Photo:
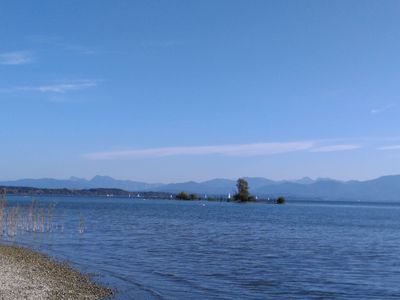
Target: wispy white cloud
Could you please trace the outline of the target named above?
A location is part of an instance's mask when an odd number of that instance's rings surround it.
[[[149,41],[144,41],[140,43],[140,46],[144,48],[168,48],[183,45],[183,42],[178,41],[174,40],[147,40]]]
[[[90,55],[96,54],[96,51],[93,49],[82,45],[74,44],[70,44],[64,43],[66,44],[60,44],[60,47],[62,47],[66,50],[77,52],[81,54]]]
[[[15,51],[13,52],[1,53],[0,56],[0,64],[5,65],[20,65],[27,64],[33,62],[33,57],[31,53],[27,51]]]
[[[97,52],[92,48],[83,45],[70,42],[61,37],[50,36],[36,35],[37,36],[32,36],[28,38],[32,41],[32,42],[47,46],[48,47],[56,48],[61,50],[73,52],[81,54],[89,55],[93,55]]]
[[[373,115],[382,113],[396,106],[394,103],[391,103],[384,106],[380,107],[379,107],[372,109],[371,109],[370,113],[373,114]]]
[[[400,150],[400,145],[393,145],[389,146],[386,146],[378,147],[378,150]]]
[[[110,151],[89,153],[84,155],[87,159],[96,160],[127,159],[142,158],[151,158],[172,156],[181,155],[205,155],[216,154],[230,156],[259,156],[300,151],[310,149],[315,146],[315,142],[311,141],[304,141],[302,142],[263,143],[245,144],[227,145],[205,146],[179,147],[150,148],[146,149],[140,149],[117,151]]]
[[[361,146],[360,145],[352,144],[338,144],[336,145],[331,145],[323,146],[311,149],[310,151],[313,152],[331,152],[344,151],[355,150],[361,148]]]
[[[63,93],[70,92],[68,91],[73,91],[85,89],[97,86],[98,82],[93,80],[85,80],[81,81],[68,83],[64,83],[48,85],[44,85],[30,88],[34,90],[41,92]]]
[[[34,86],[19,86],[6,89],[0,89],[0,92],[9,92],[7,93],[20,92],[29,91],[45,93],[64,93],[81,90],[98,86],[99,80],[80,80],[78,81],[72,81],[53,84],[42,85]]]

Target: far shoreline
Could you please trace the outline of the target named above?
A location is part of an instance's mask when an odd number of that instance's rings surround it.
[[[42,188],[18,186],[0,186],[0,193],[4,196],[38,197],[93,197],[116,198],[145,199],[173,200],[182,201],[198,201],[219,202],[242,203],[276,204],[275,198],[265,198],[249,201],[240,201],[234,200],[220,194],[211,194],[204,197],[196,196],[196,199],[181,199],[178,197],[179,193],[175,192],[158,192],[148,191],[142,192],[138,191],[132,192],[121,189],[113,188],[102,188],[80,189],[54,188]]]

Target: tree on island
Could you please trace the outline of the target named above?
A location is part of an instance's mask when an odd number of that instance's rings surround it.
[[[243,202],[255,201],[255,197],[250,194],[249,191],[249,187],[248,183],[245,179],[241,178],[240,177],[237,181],[236,188],[237,186],[237,192],[234,196],[234,200],[238,201]]]
[[[277,204],[283,204],[287,201],[286,200],[285,198],[281,196],[282,197],[278,197],[276,201]]]
[[[189,195],[191,201],[192,200],[198,200],[199,198],[197,194],[192,193],[192,194]]]
[[[180,192],[180,193],[176,195],[176,198],[180,200],[197,200],[199,199],[197,195],[193,193],[191,194],[189,194],[185,192]]]
[[[180,200],[189,200],[190,198],[189,199],[189,194],[185,192],[181,191],[183,192],[180,192],[180,193],[176,195],[176,198]]]

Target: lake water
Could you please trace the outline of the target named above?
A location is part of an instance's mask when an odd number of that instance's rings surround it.
[[[15,238],[2,237],[44,252],[58,259],[71,261],[72,265],[87,273],[97,273],[96,280],[118,289],[117,299],[380,299],[400,299],[400,206],[392,204],[338,203],[295,202],[284,205],[242,204],[211,202],[189,202],[166,200],[148,200],[113,198],[43,197],[38,200],[43,204],[56,203],[54,214],[55,226],[50,233],[18,233]],[[28,205],[32,199],[20,197],[8,197],[8,205]],[[84,232],[79,234],[80,222]]]

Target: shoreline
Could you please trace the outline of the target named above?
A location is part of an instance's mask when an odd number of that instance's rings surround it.
[[[74,269],[67,264],[59,262],[45,255],[24,247],[0,244],[0,300],[35,299],[106,299],[113,296],[113,291],[96,283],[87,275],[85,275]]]

